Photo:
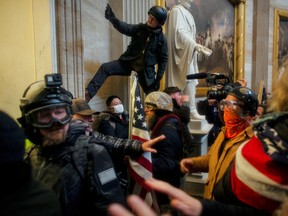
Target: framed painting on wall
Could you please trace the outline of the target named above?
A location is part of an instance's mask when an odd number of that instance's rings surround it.
[[[273,54],[273,78],[272,83],[273,81],[272,88],[276,87],[275,86],[275,81],[283,71],[284,67],[283,63],[288,60],[288,11],[281,10],[279,9],[275,9],[274,16],[274,33]]]
[[[197,32],[196,37],[197,42],[212,50],[212,53],[208,58],[203,55],[198,55],[198,68],[200,73],[202,72],[216,74],[223,74],[228,77],[231,83],[240,78],[244,78],[244,52],[245,10],[245,1],[241,0],[208,0],[202,1],[198,0],[194,0],[191,12],[195,20]],[[197,96],[206,96],[208,87],[205,79],[198,79],[199,83],[197,87]]]

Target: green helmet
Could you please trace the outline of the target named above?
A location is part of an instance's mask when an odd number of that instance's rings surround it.
[[[62,85],[62,79],[61,74],[49,74],[45,76],[45,81],[38,81],[33,83],[25,90],[20,102],[21,117],[18,120],[25,132],[29,139],[36,144],[34,139],[37,134],[37,129],[42,128],[49,128],[56,124],[62,125],[67,124],[71,120],[73,115],[72,102],[73,97],[71,93],[60,86]],[[50,122],[46,122],[44,123],[38,120],[37,115],[40,111],[58,107],[65,108],[66,114],[62,119],[58,119],[52,118]]]

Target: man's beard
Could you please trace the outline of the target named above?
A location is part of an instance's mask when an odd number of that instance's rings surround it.
[[[55,130],[54,130],[47,134],[47,136],[43,137],[42,147],[43,146],[52,146],[57,145],[64,142],[67,136],[67,131],[62,128],[63,129]]]
[[[152,130],[155,124],[156,120],[156,116],[154,115],[151,116],[151,115],[148,116],[147,114],[145,118],[146,124],[146,126],[148,130]]]

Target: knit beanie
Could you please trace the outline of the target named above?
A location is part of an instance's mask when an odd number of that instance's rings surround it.
[[[23,159],[25,148],[25,138],[24,134],[17,123],[8,115],[2,111],[0,111],[0,164],[4,163],[8,163],[22,161]]]

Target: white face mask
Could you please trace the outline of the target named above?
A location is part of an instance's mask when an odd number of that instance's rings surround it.
[[[118,114],[122,114],[124,112],[124,108],[122,104],[119,104],[111,107],[113,107],[113,113]]]

